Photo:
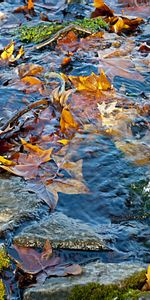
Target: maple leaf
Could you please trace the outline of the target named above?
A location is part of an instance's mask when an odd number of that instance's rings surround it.
[[[103,70],[101,70],[101,74],[99,75],[94,74],[96,73],[91,73],[91,75],[87,76],[68,76],[69,79],[74,85],[78,91],[87,90],[85,91],[93,92],[106,91],[112,88],[112,86],[108,79],[107,78]]]
[[[81,274],[82,270],[80,266],[76,264],[67,264],[61,263],[61,261],[60,257],[53,255],[52,248],[50,242],[47,240],[45,243],[43,251],[41,253],[33,248],[19,246],[17,245],[13,245],[13,247],[16,251],[18,255],[18,258],[14,253],[14,251],[10,254],[12,258],[16,261],[18,268],[22,270],[26,273],[34,275],[38,275],[40,272],[40,276],[44,276],[44,280],[41,281],[45,281],[46,278],[50,276],[62,276],[73,275],[77,275]]]

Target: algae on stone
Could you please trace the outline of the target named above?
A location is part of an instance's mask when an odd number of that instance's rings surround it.
[[[90,283],[86,285],[78,285],[73,288],[68,299],[69,300],[102,300],[100,299],[107,300],[137,300],[141,297],[144,297],[144,295],[149,295],[150,297],[150,292],[143,292],[140,290],[144,284],[146,279],[146,271],[143,271],[136,273],[120,283],[121,284],[111,284],[107,285],[95,283]]]
[[[19,30],[20,36],[20,40],[23,42],[32,42],[36,43],[41,42],[45,40],[51,36],[53,34],[54,34],[61,29],[71,24],[77,25],[85,29],[89,29],[92,33],[96,32],[103,28],[104,29],[108,28],[108,26],[105,21],[98,17],[99,18],[92,19],[86,18],[72,22],[64,22],[60,24],[61,23],[54,22],[48,23],[44,22],[34,26],[30,26],[23,25]]]
[[[4,300],[5,298],[5,288],[3,283],[1,279],[0,280],[0,300]]]
[[[0,271],[2,271],[2,269],[8,268],[10,264],[10,261],[7,255],[4,247],[1,247],[0,250]]]

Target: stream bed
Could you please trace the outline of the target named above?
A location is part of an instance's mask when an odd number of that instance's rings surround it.
[[[7,284],[8,299],[20,300],[49,299],[66,299],[68,290],[76,284],[84,284],[90,282],[113,283],[145,268],[150,261],[150,141],[149,120],[150,116],[149,103],[150,90],[149,57],[148,52],[141,52],[137,50],[145,41],[150,48],[150,26],[147,11],[142,5],[136,10],[124,8],[126,14],[144,17],[146,22],[132,35],[119,35],[115,33],[107,34],[104,41],[95,40],[95,44],[83,41],[79,50],[75,51],[72,61],[69,65],[62,66],[61,62],[68,52],[57,47],[45,47],[40,50],[33,51],[31,56],[29,49],[32,44],[24,44],[26,55],[22,63],[33,63],[42,66],[45,70],[75,76],[88,76],[93,72],[98,75],[102,67],[112,83],[115,90],[115,96],[109,96],[109,100],[117,95],[118,103],[123,103],[122,113],[126,117],[119,119],[116,111],[111,119],[104,114],[103,123],[97,124],[96,119],[98,113],[96,99],[90,99],[88,106],[83,99],[79,99],[74,95],[73,111],[82,122],[82,126],[73,136],[69,145],[64,146],[66,160],[71,161],[76,164],[77,177],[83,179],[89,193],[73,193],[58,189],[58,203],[54,210],[50,211],[46,203],[34,192],[27,187],[27,181],[18,176],[12,175],[1,169],[0,174],[0,243],[5,245],[11,254],[11,243],[31,247],[43,247],[46,240],[50,241],[54,250],[61,258],[63,262],[80,264],[84,270],[84,274],[80,277],[56,277],[48,278],[44,284],[39,284],[24,290],[19,290],[12,274],[7,274],[6,286]],[[3,15],[0,19],[0,51],[16,36],[16,43],[19,47],[22,43],[16,31],[21,24],[36,25],[39,21],[39,13],[47,13],[49,19],[61,20],[65,18],[69,20],[77,18],[89,17],[93,10],[92,1],[84,1],[80,4],[72,3],[68,8],[64,1],[54,1],[34,1],[39,4],[52,5],[50,9],[39,6],[35,7],[37,11],[36,16],[30,18],[21,13],[14,15],[13,10],[20,5],[24,5],[23,1],[0,1],[0,11]],[[19,110],[24,108],[28,104],[41,99],[41,94],[37,91],[26,92],[16,84],[18,65],[0,66],[0,122],[1,126]],[[124,54],[121,61],[119,56],[110,61],[104,61],[100,59],[104,50],[106,55],[114,42],[118,43],[123,50],[133,45],[132,52]],[[110,6],[119,14],[123,8],[123,4],[111,0]],[[48,130],[57,132],[58,124],[54,123]],[[5,155],[5,149],[0,145],[1,155]],[[60,157],[63,157],[63,147],[60,151]],[[134,66],[128,66],[131,59]],[[113,128],[115,133],[110,134]],[[65,16],[62,12],[66,9]],[[131,72],[129,76],[128,67]]]

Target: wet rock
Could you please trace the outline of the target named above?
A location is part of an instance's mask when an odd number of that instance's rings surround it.
[[[9,176],[8,174],[0,174],[0,233],[6,230],[7,229],[13,229],[13,225],[14,226],[20,221],[31,218],[32,218],[33,215],[35,218],[35,213],[38,206],[38,203],[37,198],[35,195],[25,191],[25,186],[23,181],[21,178],[13,176]]]
[[[91,282],[103,284],[110,284],[119,282],[130,276],[136,272],[142,271],[142,266],[139,264],[133,264],[135,265],[122,263],[116,264],[106,264],[98,262],[93,262],[83,267],[83,273],[81,276],[61,278],[51,278],[47,279],[45,284],[41,285],[40,283],[35,286],[30,288],[25,291],[23,299],[26,300],[34,300],[38,299],[47,300],[49,299],[54,300],[66,300],[68,297],[72,288],[76,285],[83,285],[87,284]]]
[[[43,245],[47,238],[52,244],[52,248],[74,249],[83,250],[109,250],[105,244],[104,238],[102,239],[100,235],[96,233],[89,225],[78,220],[70,218],[60,212],[55,212],[52,214],[43,221],[38,224],[37,223],[25,229],[19,236],[15,238],[15,242],[19,244],[34,246],[37,245]]]

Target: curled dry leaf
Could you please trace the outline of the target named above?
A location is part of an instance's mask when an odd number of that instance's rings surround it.
[[[131,32],[135,31],[138,26],[144,22],[142,18],[129,19],[126,17],[118,17],[114,16],[116,17],[111,17],[106,20],[110,25],[110,29],[111,31],[116,33],[127,32]]]

